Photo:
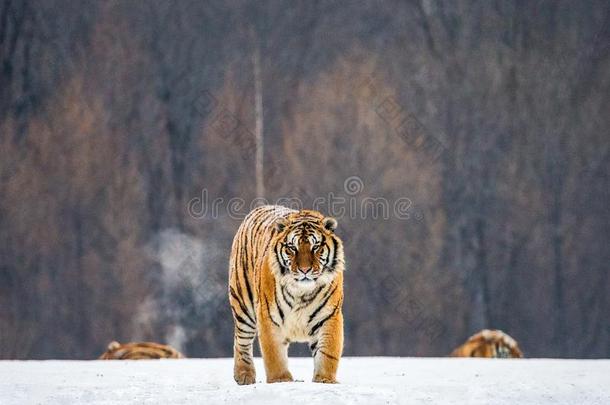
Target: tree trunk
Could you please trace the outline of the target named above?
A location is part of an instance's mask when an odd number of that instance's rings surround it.
[[[262,82],[260,62],[260,45],[257,34],[252,29],[252,36],[254,44],[253,59],[254,76],[255,96],[255,142],[256,146],[255,159],[256,194],[257,198],[265,198],[264,179],[264,160],[263,115],[263,105]]]

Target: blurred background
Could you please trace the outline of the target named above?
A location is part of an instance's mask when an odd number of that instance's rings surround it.
[[[280,2],[1,0],[0,5],[0,359],[96,358],[110,341],[151,340],[171,344],[190,357],[231,356],[233,327],[226,291],[228,260],[232,238],[249,206],[283,199],[312,208],[318,198],[343,198],[344,207],[366,207],[335,211],[347,256],[345,311],[346,355],[443,356],[482,327],[499,328],[516,338],[527,357],[610,357],[610,221],[609,198],[610,4],[606,1],[326,1]],[[293,355],[308,354],[303,348],[290,349]]]

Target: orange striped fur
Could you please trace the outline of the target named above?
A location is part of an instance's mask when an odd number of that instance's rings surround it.
[[[343,346],[343,317],[342,312],[344,256],[342,242],[334,233],[338,221],[314,211],[306,210],[296,211],[284,207],[267,205],[254,209],[244,220],[234,238],[230,260],[229,289],[229,299],[235,324],[234,335],[234,379],[239,384],[254,384],[256,377],[252,356],[253,340],[258,335],[266,372],[267,382],[293,381],[292,376],[287,367],[287,352],[290,342],[305,342],[309,344],[314,360],[314,382],[335,383],[337,369]]]
[[[101,355],[98,359],[105,360],[131,360],[154,359],[168,358],[173,359],[184,358],[184,356],[177,350],[169,346],[151,342],[133,342],[124,344],[114,341],[108,345],[108,350]]]
[[[518,346],[517,342],[507,334],[499,330],[493,330],[485,329],[470,337],[463,345],[454,350],[451,354],[452,357],[474,357],[497,358],[522,358],[523,354]]]

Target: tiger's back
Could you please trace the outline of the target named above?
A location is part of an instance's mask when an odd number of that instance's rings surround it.
[[[484,329],[469,338],[465,343],[454,350],[451,354],[452,357],[472,357],[495,358],[522,358],[523,354],[520,349],[516,341],[510,336],[500,330],[494,330]]]
[[[178,351],[170,346],[152,342],[134,342],[123,344],[113,340],[108,346],[107,351],[102,354],[99,358],[101,360],[132,360],[155,359],[167,358],[174,359],[184,358],[184,356]]]

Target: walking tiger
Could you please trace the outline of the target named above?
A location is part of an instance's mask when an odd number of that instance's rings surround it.
[[[253,361],[253,339],[258,335],[268,383],[294,381],[287,367],[287,353],[290,342],[307,342],[312,352],[314,361],[313,382],[336,383],[336,374],[343,347],[343,317],[342,313],[344,257],[343,243],[335,233],[337,221],[316,211],[306,210],[299,211],[280,206],[267,205],[256,208],[248,214],[240,226],[233,241],[229,268],[229,298],[234,320],[234,379],[240,385],[253,384],[257,378]]]

